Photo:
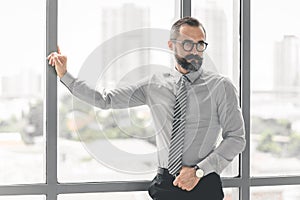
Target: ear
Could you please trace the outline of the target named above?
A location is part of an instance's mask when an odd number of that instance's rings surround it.
[[[173,51],[173,46],[174,48],[173,44],[174,45],[172,41],[170,39],[168,42],[168,46],[171,51]]]

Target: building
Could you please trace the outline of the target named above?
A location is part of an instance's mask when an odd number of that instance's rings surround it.
[[[274,48],[274,90],[279,91],[289,91],[291,92],[299,90],[300,82],[299,77],[300,79],[300,41],[299,37],[292,35],[285,35],[281,41],[275,43]]]

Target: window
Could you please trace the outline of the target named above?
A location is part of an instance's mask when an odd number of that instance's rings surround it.
[[[253,10],[252,21],[252,47],[251,56],[252,66],[252,81],[251,116],[252,124],[251,139],[253,151],[251,155],[252,162],[251,169],[251,174],[255,176],[300,175],[300,161],[299,157],[300,149],[300,117],[299,92],[300,84],[299,80],[300,74],[300,29],[296,24],[300,23],[294,18],[299,15],[296,8],[297,2],[293,1],[284,2],[280,1],[272,1],[273,7],[266,6],[270,2],[265,1],[253,1],[252,6]],[[280,10],[282,16],[277,15]]]
[[[171,0],[158,3],[158,1],[145,1],[125,0],[114,2],[89,0],[85,1],[79,1],[61,0],[58,5],[58,14],[59,18],[58,29],[58,40],[62,50],[68,54],[68,69],[70,73],[93,86],[109,89],[139,81],[150,73],[163,69],[170,69],[172,56],[168,51],[167,41],[169,34],[169,29],[174,20],[179,16],[178,2]],[[105,181],[152,180],[157,169],[156,149],[154,129],[149,110],[147,106],[128,109],[110,110],[102,110],[84,103],[72,96],[60,82],[58,86],[59,100],[59,125],[58,176],[59,182]],[[161,41],[158,46],[153,46],[151,40],[158,40],[158,38],[151,38],[155,31],[160,32]],[[157,13],[165,12],[163,20],[157,16]],[[91,74],[97,74],[93,83]],[[157,49],[160,45],[165,51]],[[82,48],[74,48],[78,45]]]
[[[26,1],[18,0],[12,1],[0,1],[0,24],[1,28],[0,47],[1,60],[0,71],[0,167],[0,185],[17,184],[22,184],[45,183],[45,175],[44,154],[45,150],[44,129],[44,120],[43,116],[44,112],[44,79],[46,59],[45,58],[45,46],[46,2],[33,0]]]
[[[251,200],[260,200],[264,199],[281,200],[290,200],[297,199],[300,197],[299,192],[299,185],[294,185],[296,186],[281,186],[255,187],[251,188]]]
[[[300,64],[299,60],[300,52],[300,46],[299,39],[300,35],[299,22],[299,13],[297,9],[298,2],[293,0],[283,1],[276,0],[271,2],[266,0],[252,0],[251,3],[251,125],[250,156],[251,162],[250,171],[250,175],[255,181],[255,186],[263,186],[266,184],[273,184],[262,187],[255,187],[251,188],[251,199],[298,199],[300,194],[298,186],[294,185],[286,186],[283,184],[299,184],[300,161],[299,159],[300,145],[299,141],[300,136],[299,121],[300,117],[299,106],[299,88]]]
[[[158,70],[165,69],[173,65],[170,54],[162,48],[142,48],[144,44],[154,44],[155,38],[150,30],[155,30],[162,34],[161,41],[166,41],[171,24],[180,17],[190,15],[200,18],[207,30],[209,46],[206,53],[205,66],[230,78],[240,91],[240,97],[247,133],[247,148],[222,174],[222,178],[226,200],[256,200],[265,199],[284,200],[299,199],[300,170],[299,153],[299,121],[300,33],[296,0],[279,1],[255,0],[238,1],[232,0],[188,0],[146,1],[130,0],[107,1],[89,0],[85,1],[57,0],[38,1],[34,0],[21,1],[14,0],[0,3],[1,46],[0,89],[0,199],[36,199],[59,200],[88,198],[93,199],[112,197],[122,199],[149,199],[146,189],[155,172],[155,159],[136,160],[124,161],[118,153],[115,162],[98,162],[99,158],[91,144],[98,150],[104,140],[113,147],[134,156],[152,154],[155,148],[155,143],[151,134],[153,128],[149,110],[145,107],[120,111],[103,111],[78,101],[59,82],[53,69],[47,65],[46,55],[56,49],[56,44],[60,45],[62,52],[68,55],[68,70],[76,77],[85,75],[84,71],[96,54],[103,53],[103,58],[114,58],[111,63],[104,59],[95,68],[95,87],[116,87],[120,84],[128,84]],[[131,51],[121,54],[125,44],[131,44]],[[122,136],[116,131],[116,127],[124,129],[128,136]],[[135,174],[130,171],[130,166],[137,167],[141,173]],[[138,153],[136,149],[130,149],[133,143],[140,148]],[[132,67],[121,68],[125,64]],[[146,70],[145,65],[152,66]],[[101,131],[102,135],[93,133]],[[132,126],[134,131],[127,128]],[[118,168],[121,164],[124,168]]]

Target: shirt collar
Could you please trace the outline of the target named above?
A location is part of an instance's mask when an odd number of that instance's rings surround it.
[[[192,83],[202,74],[203,70],[202,66],[198,71],[195,71],[187,73],[186,76],[191,83]],[[174,78],[177,85],[178,83],[179,82],[181,77],[183,74],[178,71],[175,66],[174,67],[171,71],[171,74]]]

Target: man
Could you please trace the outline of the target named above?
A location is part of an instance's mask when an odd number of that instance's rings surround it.
[[[142,105],[149,105],[156,128],[160,131],[156,136],[158,150],[158,158],[159,166],[157,175],[152,181],[148,189],[149,195],[154,199],[161,200],[182,199],[221,200],[224,196],[220,175],[223,169],[233,160],[235,156],[242,152],[245,146],[245,135],[243,119],[239,105],[237,91],[229,79],[217,74],[202,69],[203,53],[207,46],[205,29],[197,19],[190,17],[184,17],[173,24],[168,45],[174,54],[176,62],[175,67],[170,73],[158,74],[154,75],[148,80],[133,86],[118,89],[102,94],[88,87],[85,83],[74,78],[67,71],[67,57],[62,55],[60,51],[51,53],[48,57],[50,65],[55,66],[56,71],[62,82],[75,96],[87,102],[103,109],[116,108],[124,108]],[[217,147],[217,140],[222,130],[223,141]],[[160,104],[159,109],[153,105]]]

